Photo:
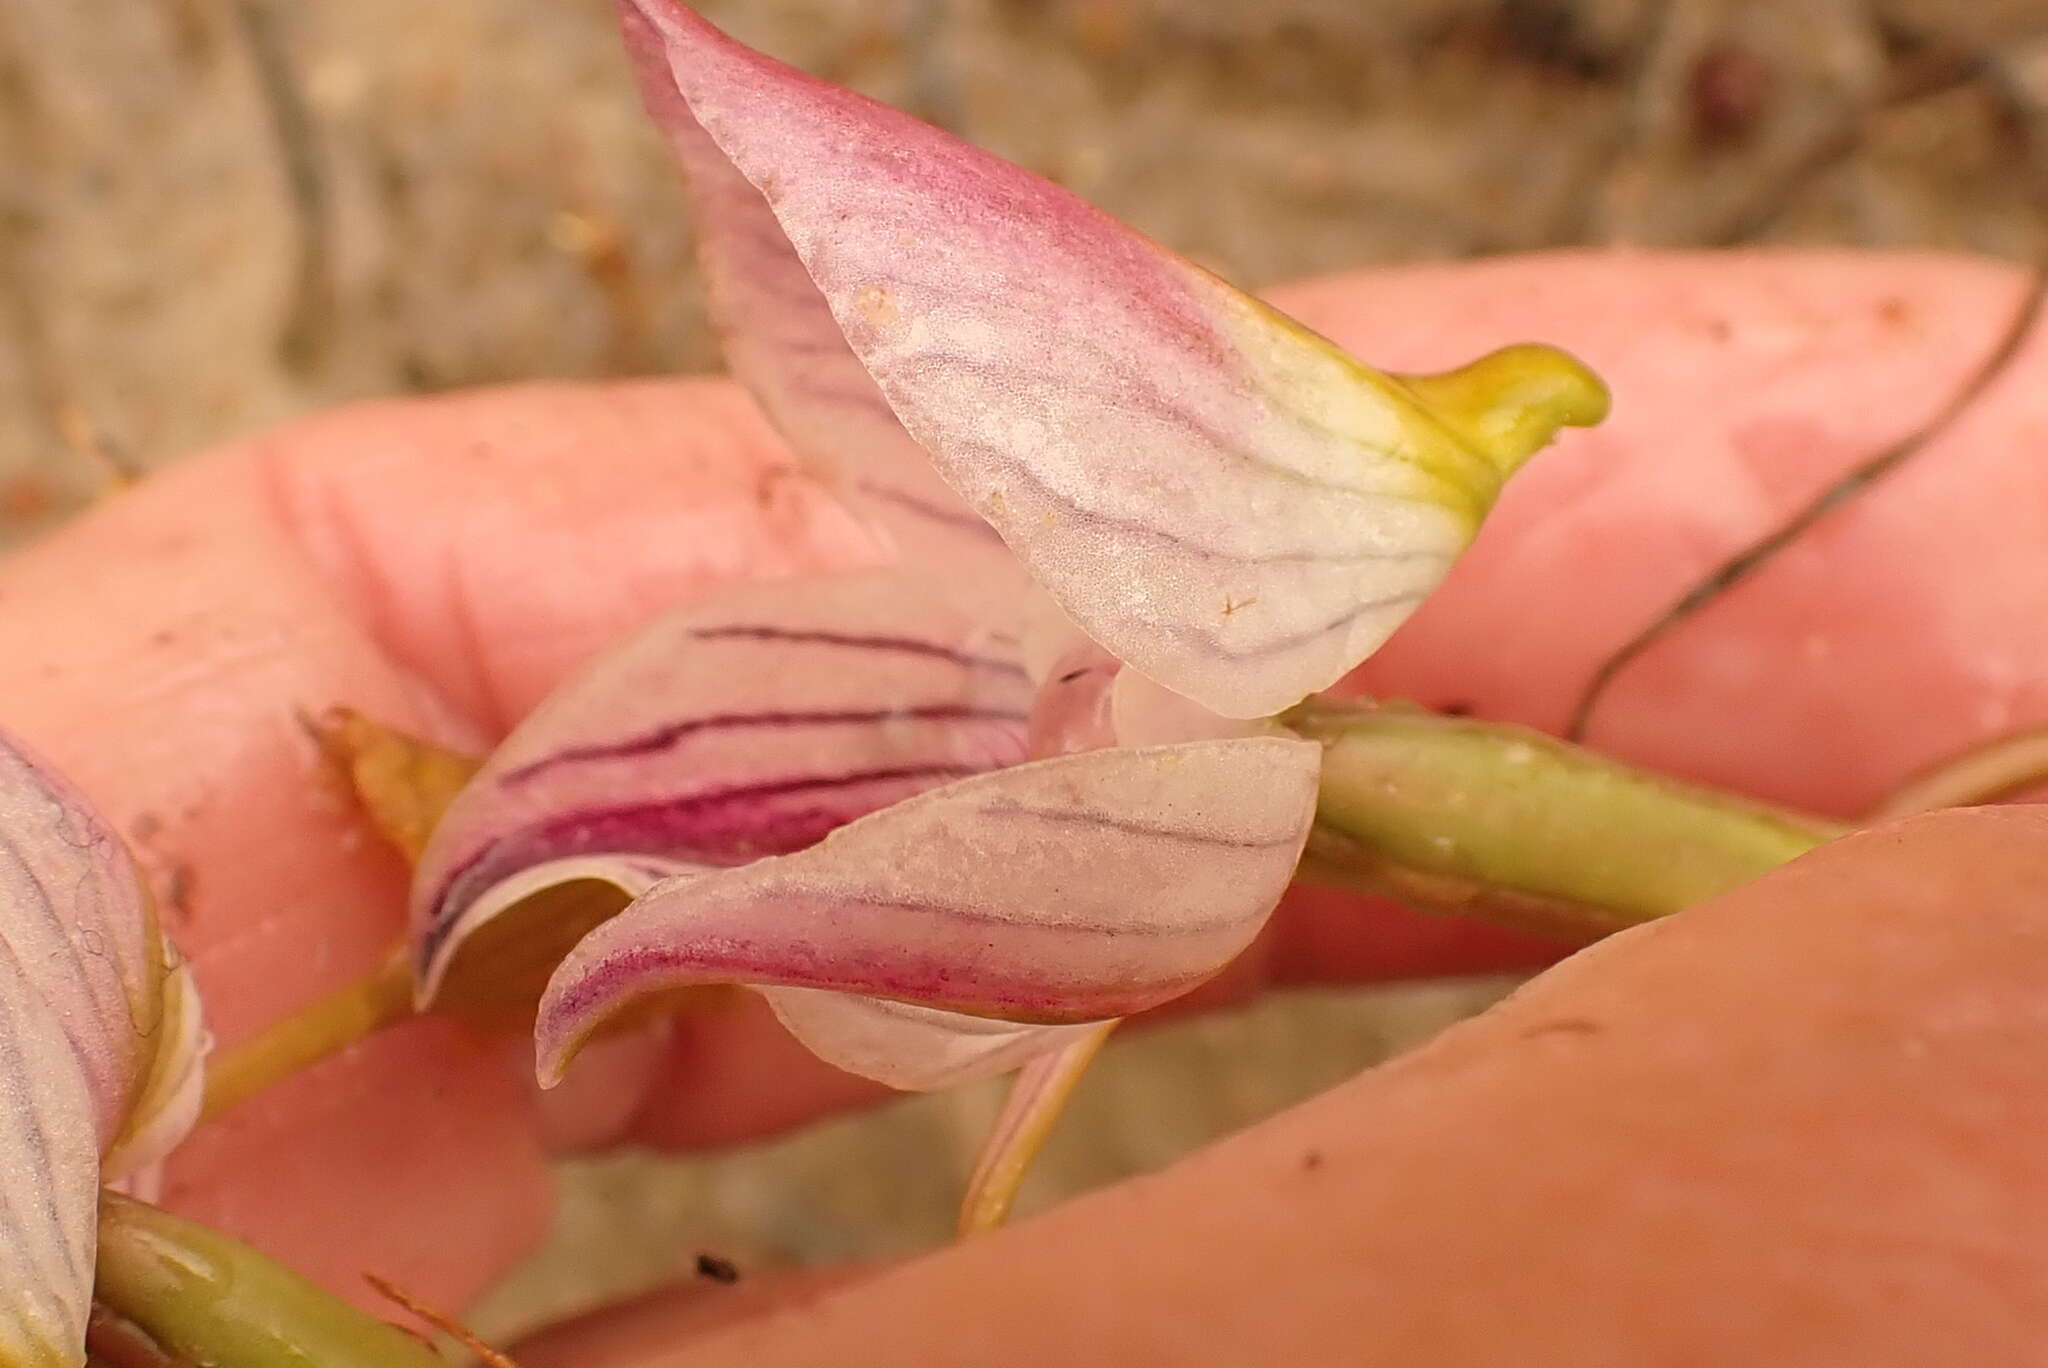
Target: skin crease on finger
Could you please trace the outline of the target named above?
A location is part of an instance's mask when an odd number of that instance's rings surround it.
[[[590,653],[668,604],[744,575],[816,572],[874,560],[879,550],[800,474],[737,391],[719,382],[660,382],[373,404],[315,417],[174,470],[0,565],[0,717],[69,771],[129,831],[167,901],[166,922],[196,962],[216,1032],[228,1043],[367,968],[398,931],[403,874],[323,777],[294,715],[339,702],[459,744],[485,745]],[[1365,688],[1554,726],[1595,662],[1721,557],[1934,411],[1993,343],[2023,285],[2011,267],[1950,258],[1777,253],[1735,257],[1572,255],[1375,273],[1280,291],[1282,305],[1376,363],[1426,370],[1526,336],[1564,344],[1604,374],[1618,397],[1608,425],[1569,437],[1520,475],[1452,583],[1357,678]],[[1852,812],[1927,758],[2042,714],[2044,586],[2032,567],[2048,525],[2031,458],[2048,426],[2038,341],[1962,422],[1897,478],[1814,530],[1811,539],[1655,651],[1619,682],[1592,735],[1638,760],[1838,813]],[[347,1292],[395,1246],[420,1244],[416,1293],[455,1306],[536,1238],[546,1216],[544,1179],[526,1084],[498,1068],[464,1070],[459,1031],[391,1033],[203,1136],[172,1166],[172,1200],[197,1214],[231,1210],[229,1226]],[[682,1024],[646,1100],[617,1110],[660,1143],[721,1143],[873,1094],[810,1061],[756,1015]],[[1487,928],[1297,893],[1263,949],[1278,978],[1360,978],[1534,962],[1540,946]],[[314,1100],[328,1092],[357,1099],[348,1124],[361,1136],[404,1125],[446,1135],[447,1172],[412,1206],[369,1199],[390,1185],[375,1144],[318,1150],[336,1120]],[[300,1221],[314,1185],[362,1199],[345,1230]],[[220,1191],[239,1154],[301,1150],[323,1164],[262,1163],[232,1199]],[[412,1100],[382,1082],[440,1071],[464,1084]]]

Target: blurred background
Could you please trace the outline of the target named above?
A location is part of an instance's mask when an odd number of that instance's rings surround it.
[[[146,0],[110,9],[62,0],[0,2],[0,547],[52,525],[123,473],[335,401],[508,381],[716,369],[674,170],[632,95],[603,0]],[[1584,244],[1845,243],[1971,250],[2037,262],[2048,252],[2048,0],[702,0],[705,13],[746,42],[915,112],[1071,188],[1154,236],[1248,286],[1358,265]],[[897,1254],[943,1238],[994,1090],[910,1101],[743,1154],[684,1160],[628,1155],[569,1164],[555,1244],[475,1314],[491,1336],[687,1272],[702,1250],[751,1266]],[[1293,995],[1246,1012],[1117,1041],[1092,1076],[1027,1193],[1026,1209],[1167,1159],[1331,1083],[1493,999],[1502,983]]]

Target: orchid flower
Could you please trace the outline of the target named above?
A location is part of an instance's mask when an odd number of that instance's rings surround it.
[[[1564,424],[1598,421],[1606,394],[1584,367],[1547,347],[1510,347],[1443,377],[1386,376],[1045,182],[909,118],[743,49],[673,0],[624,0],[626,38],[649,106],[683,162],[698,212],[701,256],[732,366],[802,456],[897,547],[903,570],[751,586],[670,615],[568,685],[515,731],[449,809],[424,851],[414,889],[414,967],[421,1001],[483,997],[529,1009],[551,965],[535,1028],[545,1082],[596,1032],[677,990],[736,983],[760,990],[792,1032],[829,1062],[902,1088],[928,1088],[1025,1067],[984,1174],[1027,1146],[1109,1022],[1176,997],[1221,970],[1256,934],[1291,879],[1315,813],[1321,746],[1259,721],[1337,679],[1380,644],[1446,572],[1515,467]]]
[[[619,0],[643,96],[683,163],[698,213],[701,258],[732,366],[793,444],[914,554],[942,539],[961,556],[956,573],[1008,588],[1003,566],[990,566],[990,527],[1084,632],[1137,671],[1227,717],[1266,717],[1333,683],[1377,647],[1443,577],[1514,469],[1565,424],[1596,423],[1606,412],[1606,390],[1579,362],[1547,346],[1512,346],[1443,376],[1390,376],[1363,367],[1332,344],[1050,184],[901,113],[805,75],[734,43],[676,0]]]
[[[77,791],[13,740],[0,733],[0,1365],[83,1365],[102,1184],[147,1181],[153,1166],[187,1133],[198,1114],[204,1041],[198,999],[188,971],[163,934],[133,863],[119,838]]]

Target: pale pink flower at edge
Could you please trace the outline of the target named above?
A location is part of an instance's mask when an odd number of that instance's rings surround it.
[[[83,797],[45,764],[0,732],[0,1363],[24,1368],[85,1363],[85,1323],[93,1287],[99,1188],[143,1177],[189,1131],[199,1111],[204,1041],[196,992],[188,972],[161,932],[127,850]]]
[[[535,973],[581,936],[548,981],[536,1027],[543,1077],[554,1078],[589,1034],[633,1004],[681,987],[735,982],[761,990],[793,1032],[829,1061],[900,1087],[931,1088],[1021,1065],[1200,984],[1247,946],[1287,887],[1313,819],[1321,749],[1258,720],[1333,682],[1381,643],[1446,572],[1514,467],[1565,422],[1597,421],[1605,394],[1581,366],[1543,348],[1512,348],[1446,377],[1386,377],[1056,188],[913,119],[747,51],[671,0],[620,4],[642,92],[684,164],[698,217],[702,261],[731,364],[804,459],[897,545],[901,568],[859,576],[750,586],[678,611],[568,685],[515,732],[450,811],[421,862],[413,920],[422,997]]]

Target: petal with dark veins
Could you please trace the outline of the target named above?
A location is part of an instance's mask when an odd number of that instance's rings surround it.
[[[34,1366],[83,1364],[85,1315],[91,1297],[99,1185],[149,1167],[183,1138],[197,1117],[204,1038],[194,986],[155,920],[128,851],[83,796],[45,764],[0,732],[0,1362]]]
[[[1081,627],[1128,665],[1233,718],[1269,715],[1334,682],[1382,643],[1444,576],[1513,470],[1562,426],[1600,420],[1606,391],[1580,363],[1548,347],[1510,347],[1443,376],[1397,377],[1369,370],[1311,332],[1048,183],[901,113],[793,70],[729,40],[677,0],[619,0],[649,105],[694,169],[711,239],[754,267],[727,273],[757,291],[734,330],[742,374],[776,412],[804,409],[829,433],[831,410],[850,431],[880,426],[867,390],[830,337],[804,275],[890,410],[966,504],[987,521]],[[821,359],[779,381],[745,358],[785,328]]]
[[[604,1021],[646,995],[706,983],[831,990],[1023,1024],[1090,1023],[1139,1011],[1178,996],[1217,972],[1249,943],[1289,883],[1313,814],[1320,748],[1295,740],[1259,738],[1065,755],[961,781],[855,821],[806,851],[661,884],[583,941],[556,972],[542,1001],[536,1037],[543,1079],[558,1079],[581,1042]]]
[[[508,1000],[537,989],[562,952],[654,880],[684,867],[729,866],[805,848],[839,825],[941,784],[1022,760],[1032,693],[1013,634],[994,628],[927,580],[898,571],[748,585],[668,615],[564,685],[516,729],[451,805],[425,850],[415,881],[414,946],[423,997],[432,1000],[458,953],[483,927],[517,909],[517,927],[496,927],[489,956],[472,944],[464,979]]]

